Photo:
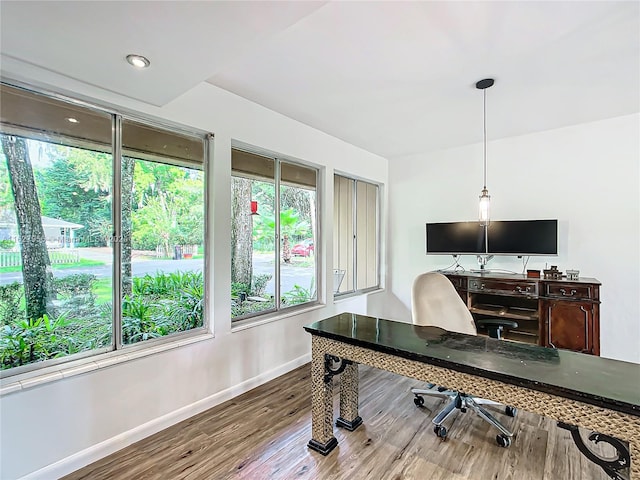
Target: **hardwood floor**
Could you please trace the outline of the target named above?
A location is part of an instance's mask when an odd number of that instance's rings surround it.
[[[360,415],[365,422],[354,433],[335,428],[338,447],[326,457],[307,448],[311,433],[310,398],[310,368],[307,364],[264,385],[147,438],[67,476],[65,480],[142,479],[237,479],[266,480],[289,479],[374,480],[485,480],[489,479],[530,480],[548,479],[571,480],[608,480],[603,471],[580,454],[566,431],[556,427],[553,421],[521,411],[515,419],[498,413],[497,417],[516,432],[512,447],[502,448],[495,443],[496,432],[474,414],[457,412],[448,420],[449,436],[444,442],[435,436],[430,422],[433,414],[443,405],[441,400],[425,398],[425,408],[415,408],[409,389],[417,384],[413,380],[360,365]],[[338,410],[336,395],[335,416]]]

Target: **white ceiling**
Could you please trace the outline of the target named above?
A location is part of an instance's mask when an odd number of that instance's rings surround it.
[[[489,140],[640,112],[640,1],[496,2],[398,2],[220,1],[62,2],[1,1],[0,6],[0,44],[3,61],[43,68],[91,85],[156,105],[164,105],[201,82],[208,82],[375,153],[391,158],[482,141],[482,94],[473,84],[484,77],[495,77],[496,85],[487,91],[487,133]],[[123,60],[128,53],[144,54],[153,62],[148,70],[136,71]]]

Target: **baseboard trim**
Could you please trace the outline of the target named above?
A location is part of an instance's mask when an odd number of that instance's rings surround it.
[[[21,480],[49,480],[62,477],[149,436],[215,406],[220,404],[284,374],[311,361],[311,354],[308,353],[276,368],[198,401],[162,416],[113,437],[69,456],[34,472],[22,477]]]

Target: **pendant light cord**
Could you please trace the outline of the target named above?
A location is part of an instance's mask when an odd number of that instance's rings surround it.
[[[483,91],[483,149],[484,147],[483,154],[484,176],[484,189],[486,190],[487,167],[486,154],[486,146],[487,148],[486,141],[486,87]]]

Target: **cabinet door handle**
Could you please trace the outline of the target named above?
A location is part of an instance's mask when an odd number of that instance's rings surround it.
[[[565,289],[562,288],[559,290],[563,296],[573,296],[578,292],[574,289],[573,289],[567,294]]]
[[[516,286],[515,289],[516,292],[524,294],[529,293],[530,289],[531,288],[527,286],[524,290],[519,286]]]

